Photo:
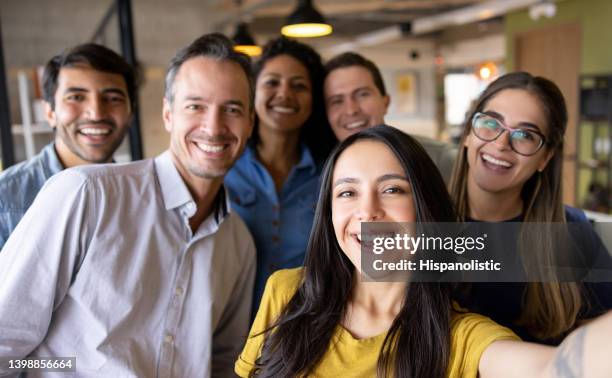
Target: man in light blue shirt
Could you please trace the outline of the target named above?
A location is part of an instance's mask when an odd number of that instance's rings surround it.
[[[131,117],[132,102],[136,88],[134,73],[130,65],[119,55],[106,47],[94,44],[83,44],[68,50],[52,58],[45,67],[43,82],[46,116],[49,123],[55,130],[54,142],[48,145],[37,155],[31,159],[9,168],[0,174],[0,250],[48,178],[64,169],[84,164],[111,162],[113,154],[121,143],[128,128]]]
[[[242,152],[253,127],[253,87],[248,56],[233,51],[233,44],[221,34],[204,35],[178,52],[171,62],[167,73],[163,109],[164,126],[170,134],[170,149],[156,158],[131,163],[81,166],[65,170],[50,178],[5,245],[0,256],[0,374],[11,373],[10,360],[27,356],[37,358],[76,357],[77,376],[197,377],[231,376],[234,362],[247,336],[255,268],[255,250],[253,240],[241,219],[231,212],[223,185],[223,177]]]

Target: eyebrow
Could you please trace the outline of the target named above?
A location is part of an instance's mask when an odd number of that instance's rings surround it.
[[[520,127],[524,128],[528,128],[533,129],[541,133],[542,132],[539,127],[535,124],[528,122],[519,122],[519,124],[515,127],[511,127],[514,128]],[[503,115],[494,111],[484,111],[483,113],[500,120],[505,123],[505,119]]]
[[[107,94],[107,93],[111,93],[118,94],[124,97],[127,97],[127,94],[123,90],[119,88],[115,88],[111,87],[112,88],[106,88],[102,90],[102,93]],[[85,88],[79,87],[69,87],[63,92],[66,93],[83,93],[90,92],[90,90]]]
[[[238,106],[244,109],[245,108],[245,104],[240,100],[228,100],[223,103],[224,106],[233,105]],[[183,99],[186,101],[205,101],[203,97],[199,96],[187,96]]]
[[[281,74],[274,72],[270,72],[262,75],[262,77],[272,76],[276,78],[282,76]],[[288,78],[291,80],[298,79],[308,80],[308,78],[307,76],[299,75],[295,75]]]
[[[376,179],[376,182],[380,183],[385,181],[398,179],[401,180],[408,182],[409,181],[405,176],[398,174],[385,174]],[[333,187],[335,187],[341,184],[346,183],[356,183],[360,182],[360,180],[356,178],[348,177],[344,178],[341,178],[337,180],[333,183]]]

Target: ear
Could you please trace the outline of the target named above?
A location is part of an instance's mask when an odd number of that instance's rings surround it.
[[[164,123],[164,128],[169,132],[171,132],[172,128],[172,118],[173,116],[171,107],[173,107],[165,97],[163,99],[163,105],[162,116]]]
[[[385,114],[388,110],[388,108],[390,104],[390,97],[389,95],[385,95],[384,97],[383,95],[383,100],[385,107]]]
[[[57,125],[57,119],[56,114],[50,103],[46,101],[44,101],[44,107],[45,117],[47,121],[52,128],[55,128]]]
[[[545,169],[547,165],[554,155],[554,151],[552,150],[548,150],[546,153],[546,155],[542,160],[538,166],[537,170],[541,173]]]

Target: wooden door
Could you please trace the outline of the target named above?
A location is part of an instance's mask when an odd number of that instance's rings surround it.
[[[579,103],[578,85],[580,69],[581,43],[581,29],[579,23],[571,23],[554,26],[518,34],[514,36],[515,58],[514,66],[516,71],[526,71],[534,75],[545,77],[555,82],[563,93],[568,107],[569,119],[565,138],[563,184],[563,197],[565,204],[576,205],[576,152],[578,109]]]

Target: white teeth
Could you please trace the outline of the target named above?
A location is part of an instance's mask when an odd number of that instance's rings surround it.
[[[197,143],[195,144],[199,147],[198,148],[205,152],[214,153],[220,152],[225,149],[225,145],[212,145],[201,143]]]
[[[110,133],[112,131],[108,129],[89,128],[85,128],[80,130],[80,133],[87,135],[106,135]]]
[[[512,166],[512,164],[506,161],[496,159],[491,156],[487,154],[483,154],[482,157],[484,160],[493,164],[505,167],[509,167],[508,168]]]
[[[276,112],[286,114],[291,114],[296,112],[297,111],[293,108],[280,106],[275,106],[271,108]]]
[[[359,242],[361,242],[361,233],[357,233],[359,234],[356,234],[356,236]]]
[[[345,125],[346,130],[347,129],[351,129],[358,128],[366,126],[367,122],[368,121],[357,121]]]

